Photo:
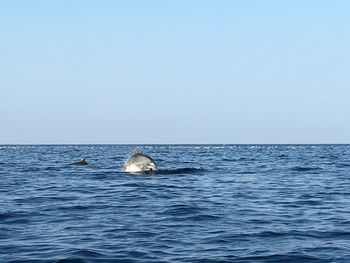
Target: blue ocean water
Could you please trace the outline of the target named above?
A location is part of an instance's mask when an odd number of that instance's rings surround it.
[[[121,172],[123,164],[132,153],[135,145],[83,145],[35,146],[5,145],[0,147],[0,262],[186,262],[350,262],[350,145],[139,145],[140,152],[150,155],[156,162],[160,170],[153,174],[145,175],[134,175]],[[66,164],[79,160],[85,156],[89,166],[70,166]]]

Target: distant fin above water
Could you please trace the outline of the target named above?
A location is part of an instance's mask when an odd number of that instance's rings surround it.
[[[85,158],[81,159],[81,161],[68,164],[70,165],[85,165],[89,164],[86,162],[86,158]]]

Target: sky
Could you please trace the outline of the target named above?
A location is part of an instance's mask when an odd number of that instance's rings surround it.
[[[215,143],[219,144],[298,143],[350,143],[350,1],[289,0],[228,0],[126,1],[109,0],[11,1],[2,0],[0,6],[0,144],[84,144],[97,143],[116,144]]]

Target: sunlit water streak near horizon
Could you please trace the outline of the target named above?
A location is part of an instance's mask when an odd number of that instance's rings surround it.
[[[141,145],[140,151],[151,156],[156,162],[160,170],[150,175],[133,175],[121,172],[123,164],[133,151],[134,145],[72,145],[40,146],[2,145],[0,151],[0,262],[350,262],[350,146],[346,145]],[[73,167],[66,164],[79,160],[84,156],[90,165]]]

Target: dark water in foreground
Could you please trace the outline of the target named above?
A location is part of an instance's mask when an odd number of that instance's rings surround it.
[[[141,146],[140,151],[153,157],[160,169],[155,175],[132,175],[121,172],[123,163],[133,151],[134,146],[118,145],[66,146],[0,146],[0,262],[350,262],[350,145],[265,145],[261,146],[239,145],[216,146],[212,145],[187,146],[173,145]],[[78,160],[85,156],[89,165],[81,167],[73,167],[65,164]]]

